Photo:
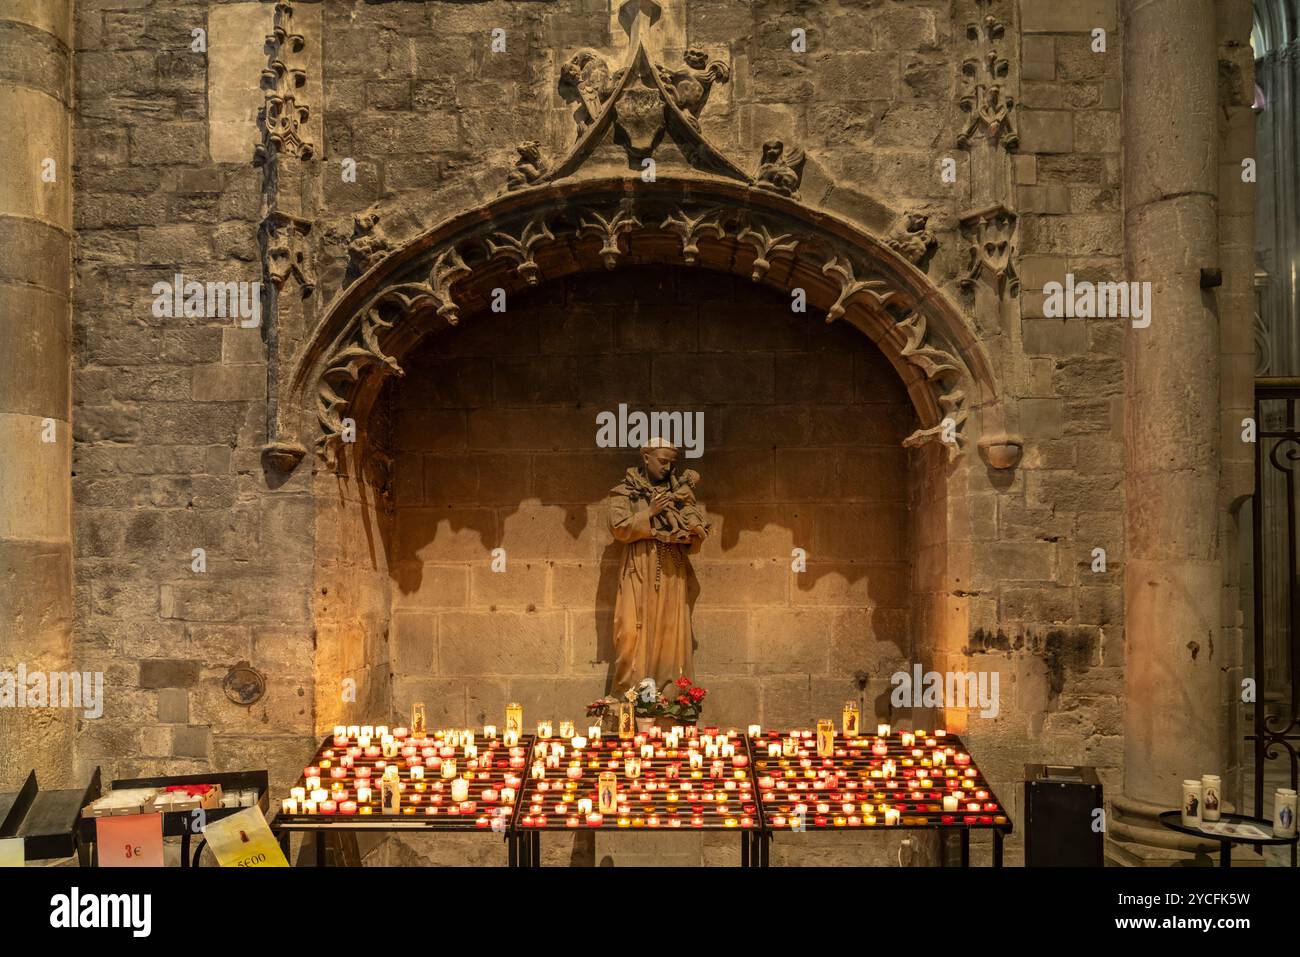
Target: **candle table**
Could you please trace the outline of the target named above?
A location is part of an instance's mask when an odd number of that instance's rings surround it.
[[[1199,825],[1187,825],[1182,823],[1182,810],[1172,810],[1159,813],[1160,824],[1170,829],[1190,836],[1220,842],[1220,867],[1226,868],[1231,867],[1231,847],[1235,842],[1260,847],[1267,845],[1296,845],[1300,834],[1295,834],[1288,837],[1276,837],[1272,831],[1272,822],[1267,819],[1224,812],[1218,822],[1205,822]]]
[[[741,842],[740,866],[756,865],[751,836],[763,830],[763,816],[757,802],[751,771],[753,759],[746,736],[737,732],[687,726],[678,735],[655,728],[631,738],[605,737],[587,741],[581,749],[553,738],[565,751],[555,767],[543,767],[541,777],[529,776],[515,822],[522,844],[518,862],[522,866],[540,866],[540,836],[546,831],[592,831],[642,833],[736,832]]]
[[[748,739],[763,828],[754,835],[752,852],[761,867],[768,864],[770,840],[777,833],[877,831],[881,830],[932,830],[959,834],[962,866],[969,866],[970,832],[985,829],[993,834],[993,866],[1002,866],[1004,836],[1014,827],[1005,810],[958,736],[941,731],[887,731],[883,725],[876,735],[849,737],[836,733],[829,749],[824,744],[819,755],[817,734],[812,731],[770,731]]]
[[[483,832],[501,835],[506,844],[509,864],[517,864],[520,838],[513,822],[533,757],[533,735],[521,735],[517,743],[508,747],[502,738],[474,734],[472,741],[460,730],[428,731],[417,736],[402,732],[394,757],[384,758],[381,746],[361,746],[358,735],[349,727],[343,734],[327,736],[287,797],[281,801],[272,827],[288,857],[288,836],[294,832],[315,834],[316,865],[326,865],[326,845],[331,835],[341,836],[364,831]]]

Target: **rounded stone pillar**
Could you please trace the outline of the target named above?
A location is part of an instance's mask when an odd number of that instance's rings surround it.
[[[1125,412],[1126,467],[1125,606],[1125,749],[1123,794],[1115,799],[1109,829],[1113,854],[1132,863],[1155,862],[1201,846],[1160,826],[1154,813],[1179,806],[1182,779],[1218,771],[1225,743],[1223,666],[1229,660],[1220,637],[1223,574],[1219,542],[1220,436],[1220,336],[1213,293],[1200,287],[1200,270],[1218,266],[1217,179],[1217,41],[1215,0],[1122,0],[1124,45],[1123,125],[1126,280],[1152,283],[1150,326],[1126,329]]]
[[[6,127],[0,142],[0,673],[63,672],[70,670],[73,607],[70,469],[72,171],[71,166],[72,0],[6,0],[0,4],[0,112]],[[42,788],[72,786],[72,733],[76,711],[56,708],[0,707],[0,790],[15,788],[34,766]]]

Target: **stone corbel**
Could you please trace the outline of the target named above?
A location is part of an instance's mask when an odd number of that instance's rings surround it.
[[[1019,294],[1020,282],[1015,265],[1018,216],[999,203],[988,207],[963,215],[960,220],[961,233],[969,244],[967,269],[959,280],[959,286],[965,291],[971,291],[981,277],[986,278],[1000,296],[1004,291],[1013,298]]]
[[[306,238],[312,227],[310,222],[279,211],[271,211],[263,220],[261,231],[264,254],[264,268],[267,279],[280,291],[291,277],[298,279],[304,298],[314,290],[316,283],[315,269],[311,261],[310,248]]]
[[[727,234],[720,221],[720,214],[718,210],[707,210],[696,217],[692,217],[680,208],[664,220],[659,228],[677,233],[681,241],[684,261],[689,265],[695,265],[698,261],[699,250],[698,245],[699,240],[707,235],[719,241]]]
[[[515,236],[503,231],[496,232],[483,239],[489,258],[502,257],[516,263],[516,273],[530,286],[538,285],[540,278],[540,271],[534,257],[536,247],[547,242],[552,242],[556,239],[547,226],[543,216],[537,216],[527,222],[519,236]]]

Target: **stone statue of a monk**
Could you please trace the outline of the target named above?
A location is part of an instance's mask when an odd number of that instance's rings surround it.
[[[687,553],[696,553],[709,530],[693,493],[701,478],[694,470],[675,470],[678,450],[663,438],[655,438],[641,450],[642,466],[628,469],[622,481],[610,493],[610,527],[616,540],[626,543],[620,569],[614,620],[615,671],[612,692],[618,695],[646,677],[653,677],[660,687],[684,674],[692,678],[693,636],[687,599],[688,570]]]

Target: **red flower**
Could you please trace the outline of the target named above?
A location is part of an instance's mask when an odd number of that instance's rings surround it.
[[[687,688],[691,686],[691,682],[689,678],[682,674],[675,682],[679,688]]]
[[[677,699],[677,703],[681,705],[687,705],[690,703],[687,697],[683,696],[679,696]]]
[[[707,693],[704,688],[696,687],[692,687],[688,693],[693,702],[700,702]]]

